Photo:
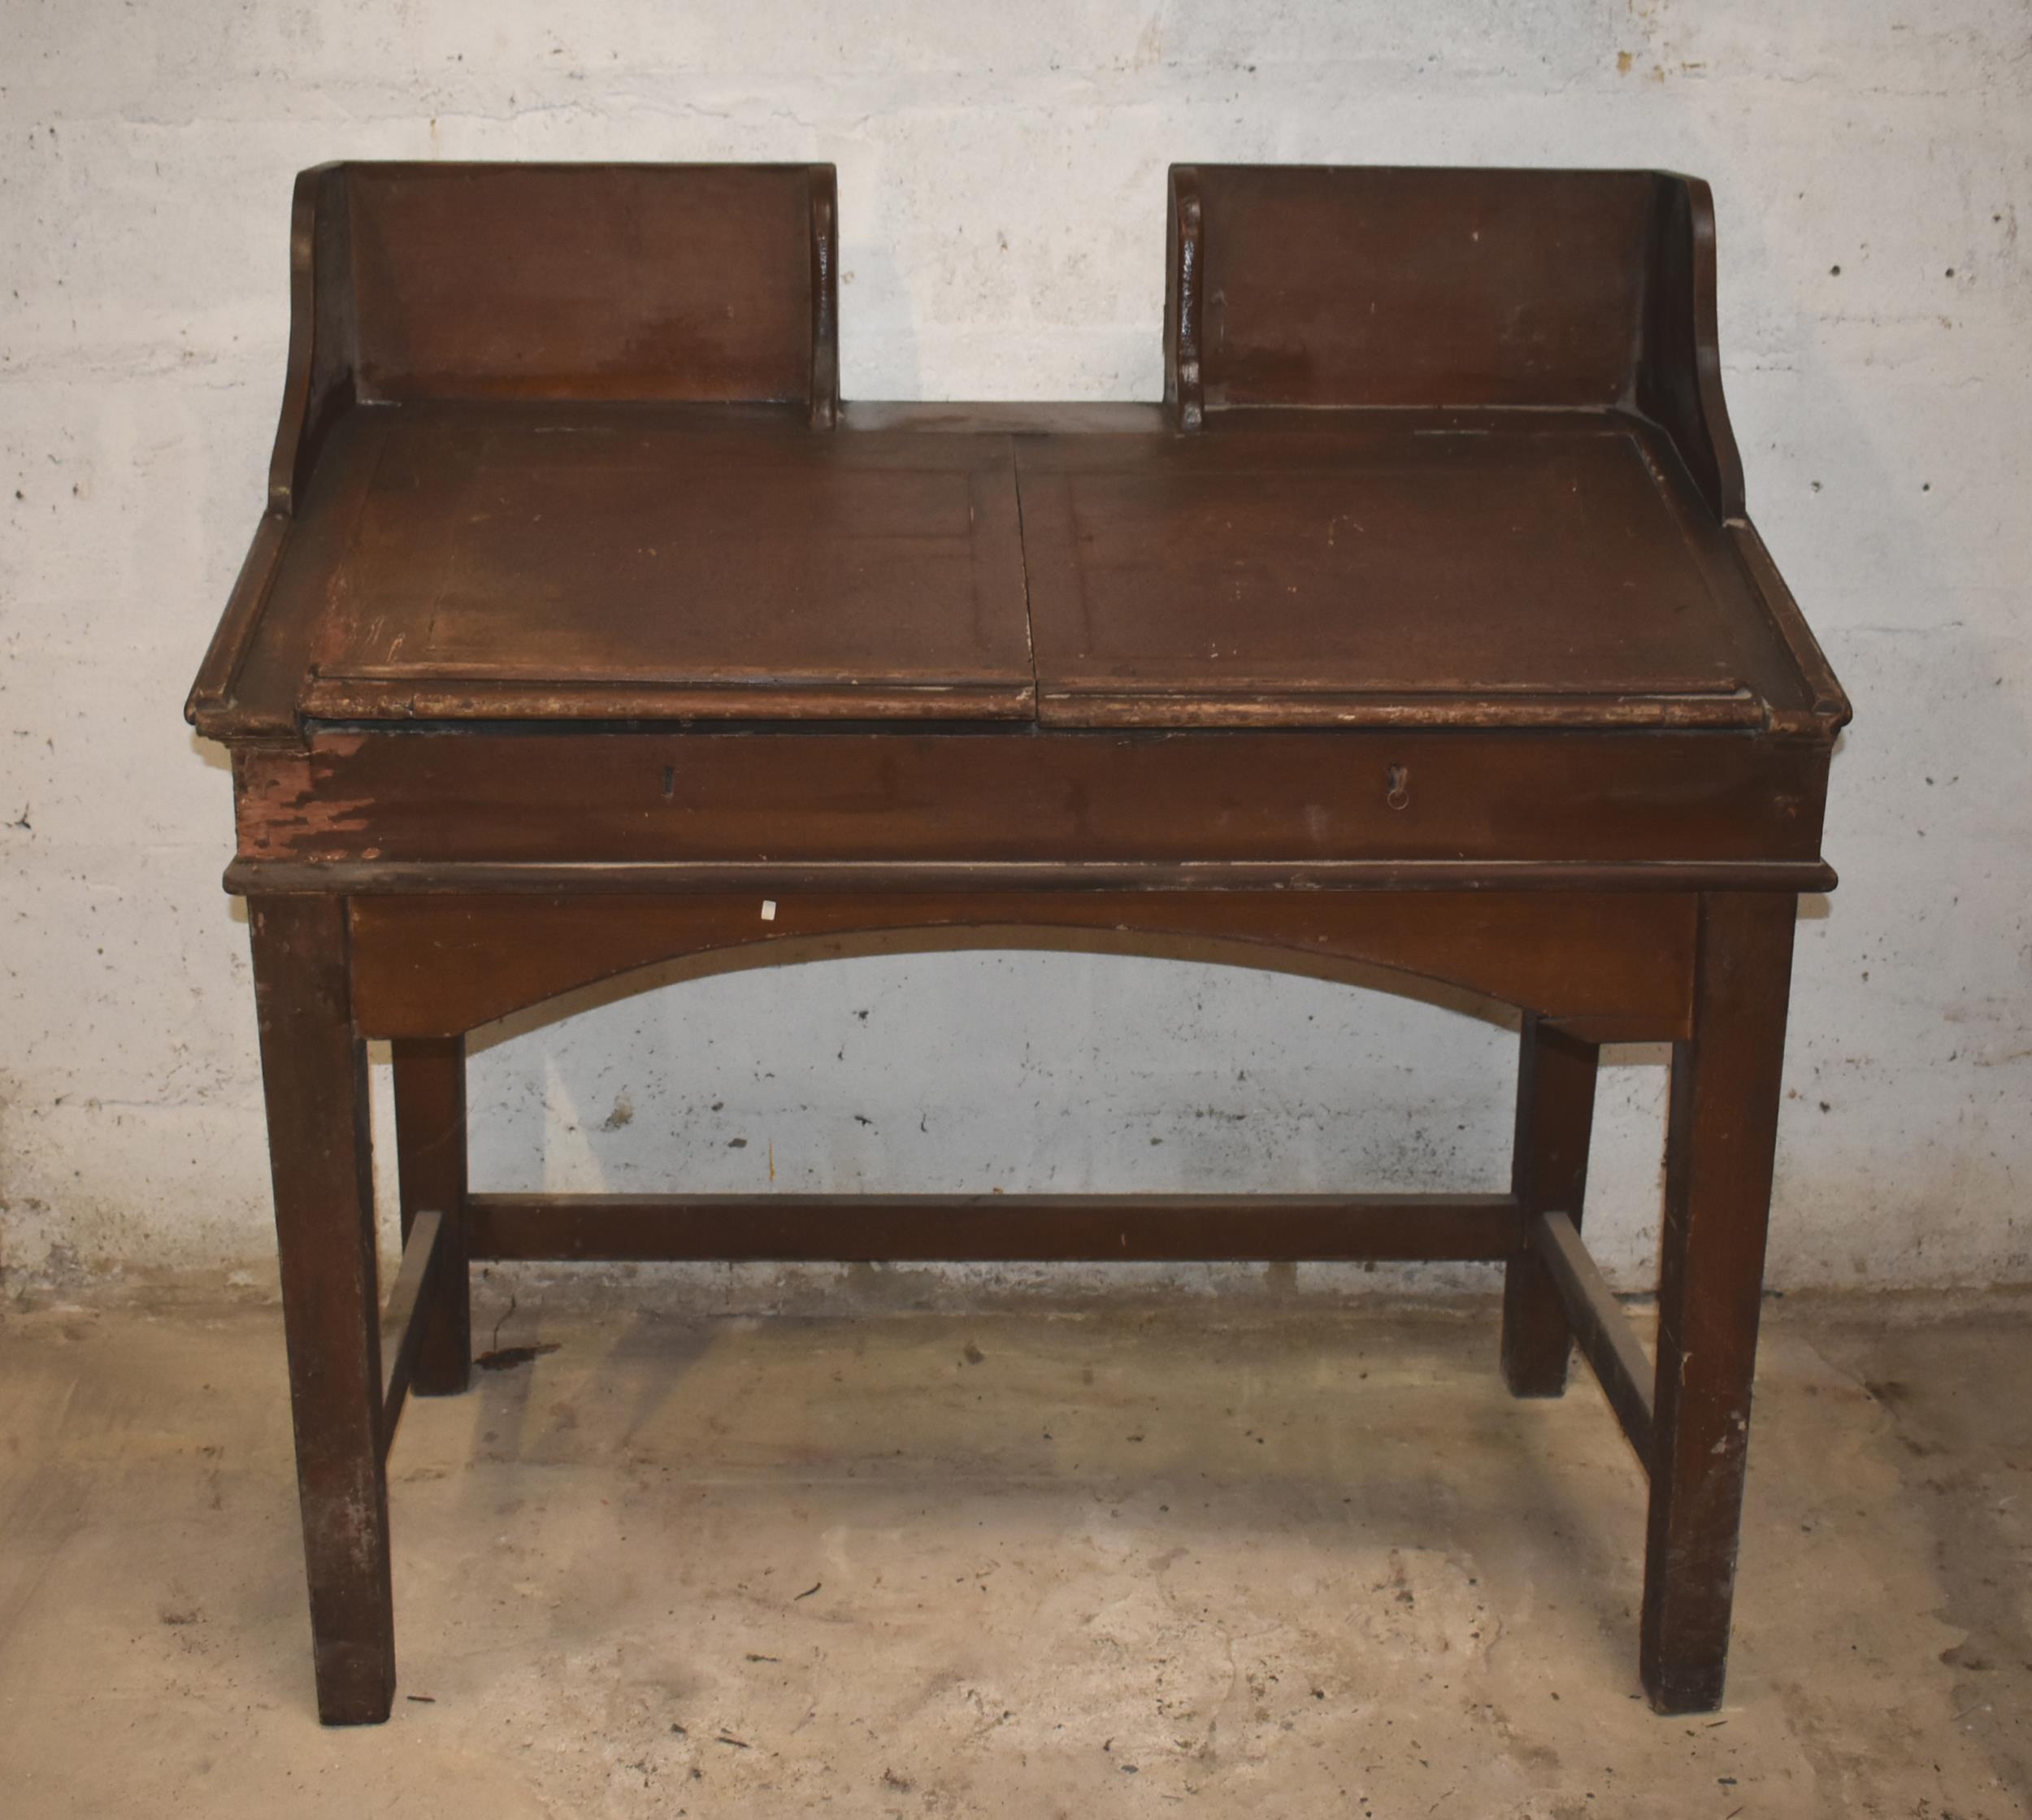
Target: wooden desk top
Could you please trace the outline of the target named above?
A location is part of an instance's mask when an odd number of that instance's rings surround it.
[[[357,412],[320,463],[302,523],[316,547],[282,567],[275,606],[303,626],[308,662],[297,681],[299,709],[323,718],[580,719],[652,716],[1027,717],[1034,702],[1015,475],[1007,438],[885,431],[816,433],[784,414],[742,407],[432,405]]]
[[[1111,426],[998,434],[955,410],[914,428],[893,412],[818,436],[787,413],[737,406],[405,403],[355,410],[335,426],[296,518],[242,675],[245,705],[279,731],[298,717],[349,720],[697,718],[1038,719],[1052,725],[1548,724],[1757,728],[1812,710],[1813,696],[1743,554],[1700,502],[1669,445],[1637,418],[1608,411],[1356,411],[1226,420],[1195,437],[1129,417]]]
[[[1176,169],[1173,176],[1164,406],[839,406],[831,171],[825,167],[365,166],[307,172],[298,185],[292,366],[265,519],[189,710],[202,732],[231,740],[299,738],[315,723],[884,720],[1174,728],[1364,726],[1765,730],[1830,738],[1847,706],[1745,516],[1713,348],[1712,247],[1704,185],[1648,173]]]
[[[1197,434],[1107,437],[1073,433],[1023,441],[1016,450],[1040,719],[1057,724],[1532,724],[1763,727],[1772,712],[1809,706],[1802,676],[1724,529],[1704,507],[1669,443],[1635,417],[1607,410],[1348,410],[1325,413],[1231,413]]]

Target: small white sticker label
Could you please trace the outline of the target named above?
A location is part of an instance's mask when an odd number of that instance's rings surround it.
[[[777,913],[777,905],[775,900],[763,900],[761,908],[761,919],[766,922],[775,921]]]

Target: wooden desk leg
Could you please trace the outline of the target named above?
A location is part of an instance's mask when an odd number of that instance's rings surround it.
[[[427,1304],[419,1314],[423,1324],[410,1388],[419,1395],[440,1396],[461,1393],[468,1388],[471,1357],[469,1271],[465,1216],[467,1186],[465,1047],[462,1036],[441,1039],[398,1039],[391,1043],[402,1235],[406,1241],[417,1213],[434,1209],[445,1217]]]
[[[378,1292],[364,1046],[352,1029],[345,905],[334,897],[293,897],[251,900],[250,914],[319,1716],[326,1724],[378,1722],[389,1716],[395,1679],[387,1493],[382,1458]]]
[[[1641,1673],[1652,1705],[1665,1714],[1713,1710],[1722,1701],[1726,1662],[1777,1123],[1796,903],[1790,895],[1709,894],[1701,904],[1691,1039],[1674,1047],[1660,1290],[1655,1432],[1641,1631]]]
[[[1565,1211],[1578,1227],[1582,1219],[1596,1081],[1599,1048],[1560,1032],[1535,1014],[1526,1014],[1522,1028],[1512,1184],[1529,1218],[1546,1211]],[[1543,1260],[1532,1250],[1512,1257],[1505,1267],[1501,1356],[1504,1379],[1513,1394],[1521,1396],[1558,1396],[1565,1386],[1573,1336],[1556,1286]]]

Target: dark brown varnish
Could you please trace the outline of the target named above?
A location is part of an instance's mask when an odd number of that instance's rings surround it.
[[[1162,404],[840,404],[837,193],[830,167],[346,164],[304,172],[292,215],[290,357],[266,505],[186,710],[232,749],[238,839],[228,884],[250,900],[320,1717],[335,1724],[385,1718],[395,1686],[384,1457],[405,1398],[468,1383],[470,1259],[1487,1259],[1505,1264],[1502,1370],[1517,1395],[1557,1395],[1577,1339],[1652,1479],[1639,1662],[1661,1711],[1710,1709],[1723,1692],[1796,896],[1834,883],[1819,848],[1830,757],[1848,705],[1752,524],[1719,380],[1713,198],[1699,180],[1659,172],[1174,167],[1169,181]],[[575,988],[875,952],[1014,946],[1171,956],[1492,1000],[1522,1014],[1511,1191],[1466,1196],[570,1197],[468,1192],[464,1075],[468,1032]],[[1673,1046],[1658,1362],[1652,1372],[1580,1240],[1598,1047],[1624,1040]],[[392,1041],[405,1259],[384,1310],[378,1301],[363,1042]]]

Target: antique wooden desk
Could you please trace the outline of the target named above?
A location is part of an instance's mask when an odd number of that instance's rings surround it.
[[[455,1393],[468,1382],[468,1262],[475,1259],[1483,1259],[1505,1265],[1502,1367],[1517,1394],[1557,1395],[1577,1340],[1651,1479],[1640,1670],[1659,1709],[1712,1709],[1723,1687],[1797,893],[1833,884],[1818,849],[1830,747],[1848,707],[1752,524],[1718,380],[1712,202],[1700,181],[1648,172],[1176,167],[1170,175],[1162,405],[840,405],[834,176],[828,167],[352,166],[305,172],[294,196],[291,357],[265,515],[188,706],[197,728],[232,748],[238,833],[227,887],[249,897],[320,1713],[332,1723],[383,1719],[394,1684],[385,1459],[406,1392]],[[1513,1186],[1492,1196],[593,1197],[467,1192],[464,1033],[567,989],[685,955],[753,965],[955,944],[1173,953],[1372,981],[1376,967],[1470,989],[1522,1014]],[[1579,1240],[1598,1045],[1627,1039],[1674,1045],[1656,1365],[1650,1366]],[[405,1253],[384,1311],[377,1288],[363,1041],[392,1043]]]

